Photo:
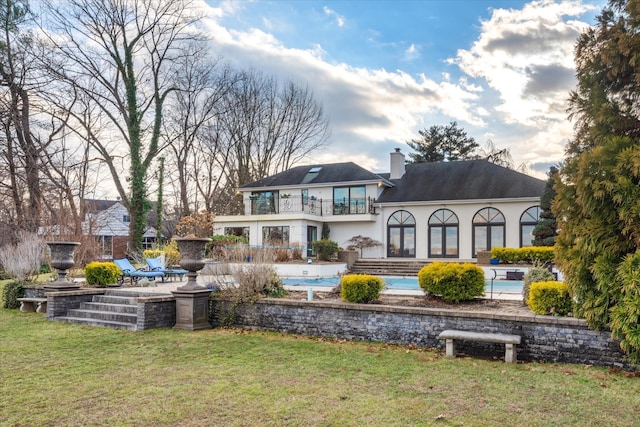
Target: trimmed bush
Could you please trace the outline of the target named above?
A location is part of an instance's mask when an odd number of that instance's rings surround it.
[[[532,283],[536,282],[540,282],[555,281],[555,276],[548,269],[541,267],[532,267],[527,273],[524,277],[523,289],[522,293],[523,297],[523,303],[526,305],[529,298],[530,287]]]
[[[533,246],[529,247],[515,248],[497,247],[491,249],[491,258],[499,259],[501,263],[512,264],[524,263],[533,264],[542,264],[554,261],[554,248],[546,246]]]
[[[333,241],[326,239],[320,239],[312,242],[312,246],[314,250],[317,254],[319,260],[328,261],[338,253],[339,247],[337,243]]]
[[[536,282],[531,284],[529,297],[527,304],[532,311],[537,314],[565,316],[572,312],[572,302],[567,285],[563,282],[551,281],[545,282]]]
[[[112,262],[96,262],[98,261],[89,263],[85,267],[85,276],[87,285],[99,287],[106,287],[110,284],[115,284],[121,273],[120,269]]]
[[[341,291],[341,297],[343,301],[355,303],[367,303],[375,300],[379,298],[381,292],[384,287],[384,282],[380,277],[371,275],[365,275],[353,274],[342,277],[340,285]]]
[[[471,300],[484,295],[485,283],[484,270],[473,263],[435,262],[424,267],[419,271],[418,276],[419,285],[427,294],[440,295],[444,301],[456,303],[467,300]]]
[[[23,282],[17,281],[13,281],[5,284],[3,289],[2,298],[3,303],[2,307],[8,309],[14,309],[19,308],[21,304],[17,299],[23,297],[25,292],[23,286]]]
[[[143,259],[152,258],[157,258],[164,254],[165,258],[165,265],[167,266],[178,265],[179,263],[180,255],[175,241],[171,241],[163,247],[152,249],[147,249],[143,251]]]

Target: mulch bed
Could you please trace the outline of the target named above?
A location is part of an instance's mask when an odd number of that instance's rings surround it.
[[[407,307],[419,307],[443,309],[450,309],[462,311],[490,312],[495,313],[533,315],[532,311],[520,301],[516,301],[481,299],[477,299],[456,304],[443,301],[440,297],[428,295],[424,296],[382,295],[379,299],[369,304],[389,305]],[[335,292],[314,292],[313,297],[314,301],[341,302],[340,295]],[[297,300],[307,300],[307,291],[291,291],[285,298]]]

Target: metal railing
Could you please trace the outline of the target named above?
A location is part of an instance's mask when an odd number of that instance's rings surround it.
[[[252,215],[265,215],[299,213],[321,216],[344,215],[375,214],[375,207],[372,198],[330,199],[318,199],[313,197],[287,196],[280,195],[280,197],[262,198],[251,199],[251,209],[250,211]]]

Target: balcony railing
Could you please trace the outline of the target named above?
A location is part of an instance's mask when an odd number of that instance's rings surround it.
[[[281,195],[279,198],[275,197],[267,198],[251,198],[251,215],[266,215],[281,214],[302,213],[320,216],[345,215],[372,214],[376,213],[372,198],[356,198],[335,200],[329,199],[319,199],[311,197],[291,196],[286,197]]]

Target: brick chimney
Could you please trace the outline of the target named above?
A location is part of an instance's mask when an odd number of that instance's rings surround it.
[[[405,156],[400,152],[400,148],[395,148],[394,152],[390,153],[390,179],[401,179],[405,172]]]

